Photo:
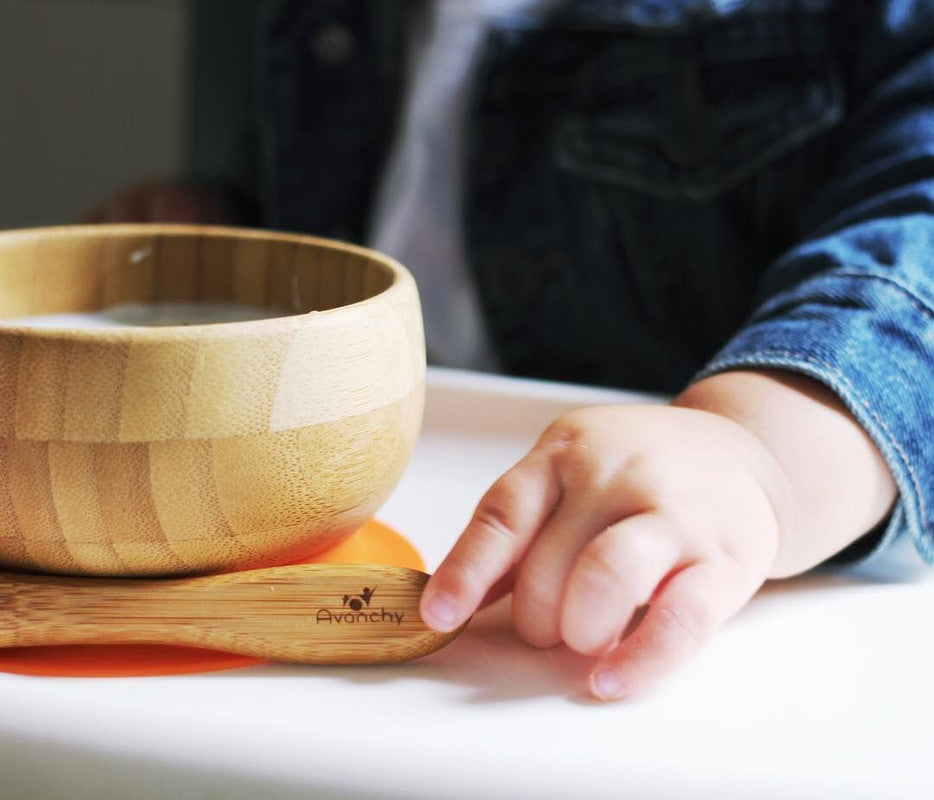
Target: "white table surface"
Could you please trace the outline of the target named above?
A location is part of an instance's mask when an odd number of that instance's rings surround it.
[[[70,798],[401,798],[774,798],[934,798],[934,578],[926,572],[905,583],[873,581],[846,575],[812,575],[765,588],[692,663],[649,697],[627,704],[598,704],[584,694],[587,661],[561,648],[542,652],[523,645],[508,627],[508,600],[480,614],[452,645],[419,661],[394,666],[322,668],[272,665],[194,676],[123,679],[51,679],[0,674],[0,800]],[[378,516],[411,537],[434,568],[491,481],[529,447],[545,423],[564,410],[592,403],[635,400],[634,395],[432,369],[424,433],[400,486]]]

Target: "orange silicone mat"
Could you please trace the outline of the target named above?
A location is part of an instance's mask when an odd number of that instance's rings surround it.
[[[70,645],[41,647],[0,648],[0,671],[24,675],[66,677],[132,677],[189,674],[240,668],[267,662],[252,657],[190,647],[150,645]],[[402,535],[385,524],[371,520],[339,544],[323,553],[296,563],[372,563],[408,567],[424,571],[425,564],[417,549]]]

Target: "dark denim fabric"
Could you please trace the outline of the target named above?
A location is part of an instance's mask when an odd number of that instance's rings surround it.
[[[901,497],[885,540],[908,531],[928,561],[934,556],[934,2],[910,0],[575,0],[548,12],[496,20],[484,48],[469,118],[465,227],[468,249],[491,337],[506,369],[514,374],[672,392],[696,376],[747,366],[784,367],[811,375],[835,389],[880,446],[896,478]],[[420,4],[409,0],[275,0],[264,7],[258,50],[259,137],[263,203],[269,226],[361,239],[398,109],[407,25]],[[327,35],[346,46],[326,49]]]

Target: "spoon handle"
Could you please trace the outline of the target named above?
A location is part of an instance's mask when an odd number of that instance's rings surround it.
[[[428,575],[416,570],[392,566],[302,564],[199,577],[163,579],[77,578],[0,572],[0,647],[75,644],[154,643],[202,647],[273,660],[318,664],[359,664],[397,662],[423,656],[449,643],[460,631],[441,634],[429,629],[418,614],[419,600]]]

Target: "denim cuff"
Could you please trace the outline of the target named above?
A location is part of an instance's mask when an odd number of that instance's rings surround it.
[[[890,469],[900,494],[883,536],[867,558],[885,551],[900,537],[909,535],[918,553],[928,564],[934,564],[934,319],[931,305],[894,276],[836,270],[814,276],[768,300],[693,380],[730,370],[757,368],[780,368],[806,374],[832,389],[876,443]]]

